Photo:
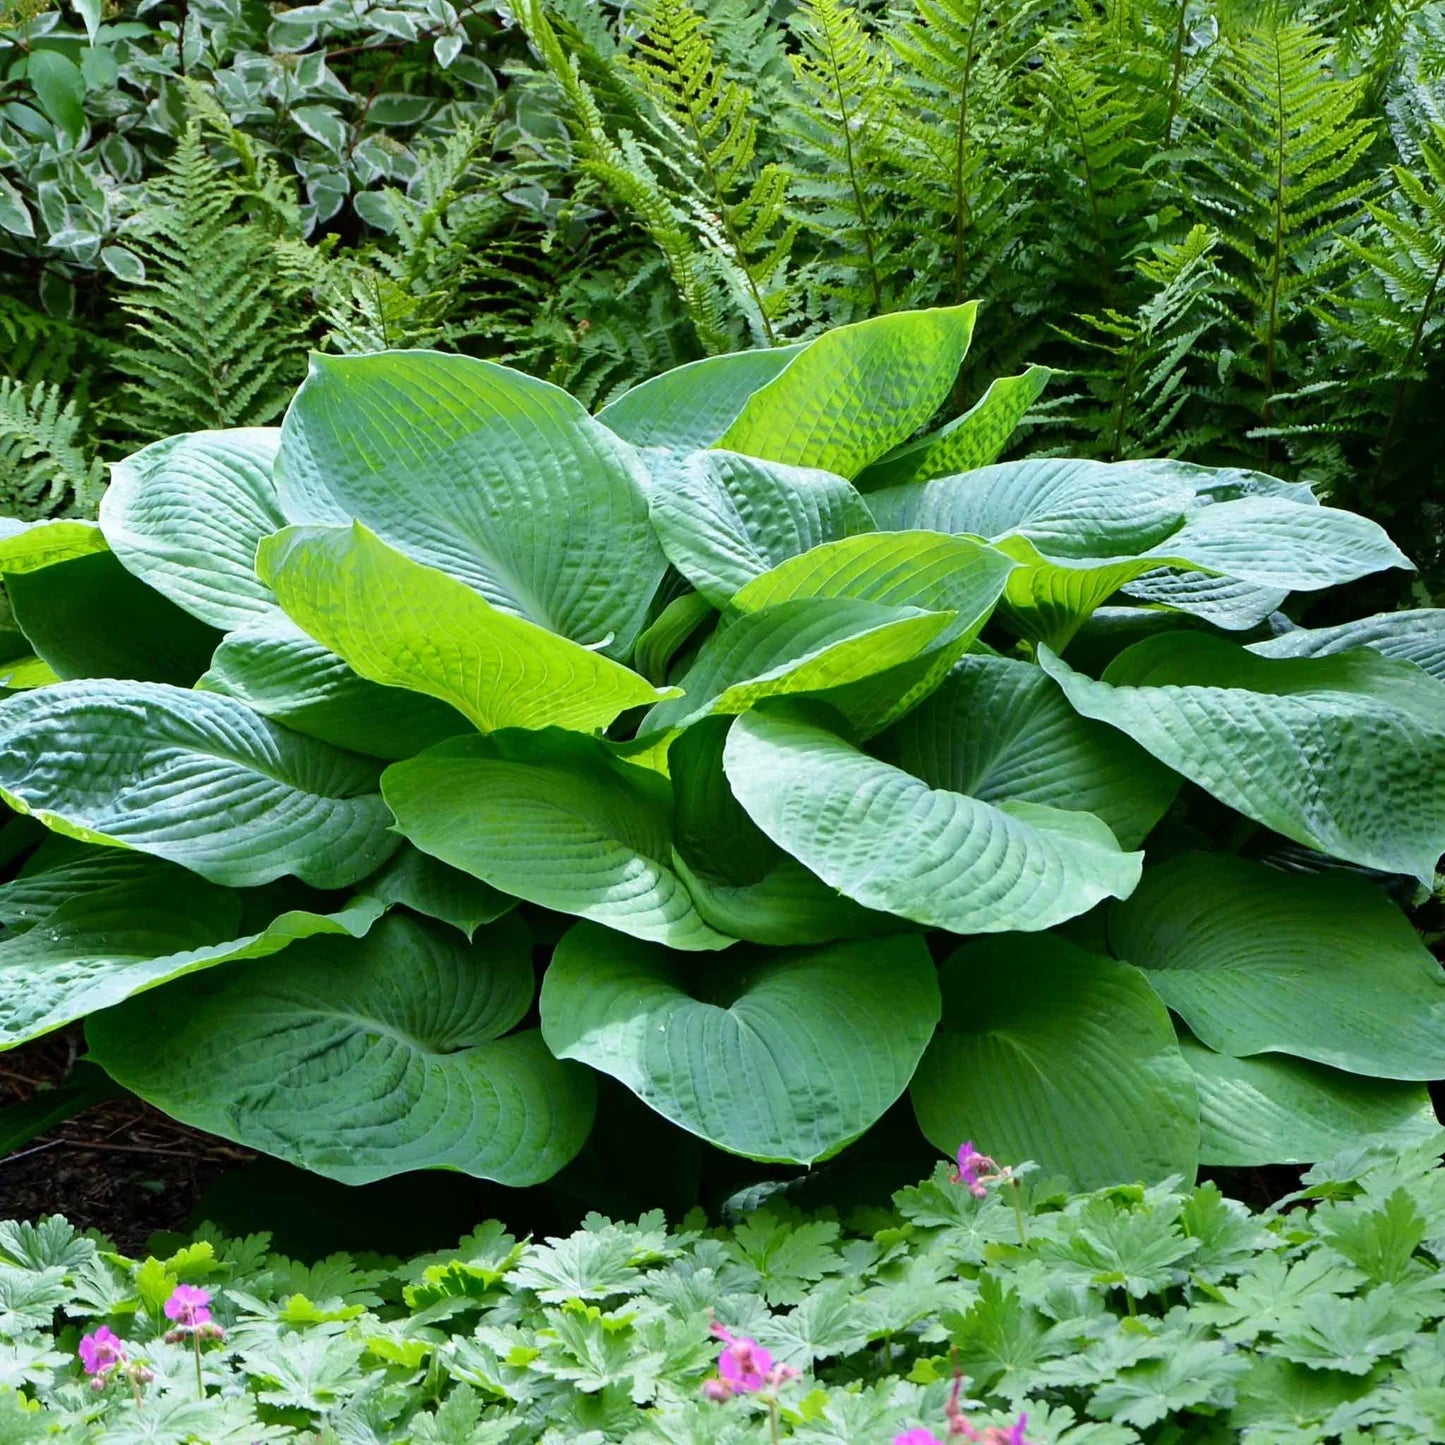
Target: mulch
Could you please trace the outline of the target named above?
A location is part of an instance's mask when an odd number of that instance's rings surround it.
[[[94,1228],[106,1234],[124,1254],[144,1254],[149,1237],[157,1231],[184,1229],[205,1189],[221,1174],[256,1157],[227,1142],[188,1128],[132,1097],[104,1101],[29,1141],[0,1161],[0,1218],[35,1220],[47,1214],[62,1214],[77,1228]],[[66,1081],[84,1050],[79,1030],[66,1030],[0,1056],[0,1107],[26,1102]]]

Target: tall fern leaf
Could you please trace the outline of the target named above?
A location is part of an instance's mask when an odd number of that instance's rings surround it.
[[[99,501],[103,479],[103,467],[89,455],[81,437],[82,420],[73,401],[63,402],[58,386],[40,381],[28,386],[12,379],[0,378],[0,514],[32,520],[62,515],[93,515]]]

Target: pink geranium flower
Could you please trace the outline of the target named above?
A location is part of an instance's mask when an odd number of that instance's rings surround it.
[[[86,1375],[103,1377],[111,1370],[126,1363],[126,1356],[122,1342],[108,1326],[101,1326],[95,1332],[81,1336],[78,1351]]]
[[[924,1427],[916,1427],[894,1437],[893,1445],[945,1445],[945,1442],[940,1441],[931,1431]]]
[[[165,1316],[184,1328],[192,1329],[213,1323],[209,1307],[211,1297],[207,1291],[199,1287],[180,1283],[163,1305]]]

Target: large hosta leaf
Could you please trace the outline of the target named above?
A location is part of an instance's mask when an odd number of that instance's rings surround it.
[[[967,412],[938,430],[901,447],[865,470],[858,478],[858,487],[865,492],[961,473],[993,464],[1019,423],[1043,391],[1053,373],[1049,367],[1034,365],[1018,376],[995,378],[982,396]]]
[[[378,790],[379,764],[278,727],[231,698],[161,685],[97,680],[62,683],[0,702],[0,796],[54,830],[87,841],[131,848],[176,862],[215,882],[247,887],[290,873],[318,887],[339,888],[374,871],[399,845]]]
[[[307,635],[279,610],[271,618],[226,635],[196,686],[238,699],[254,711],[293,730],[349,750],[387,759],[407,758],[448,737],[472,731],[472,724],[458,711],[435,698],[364,679],[341,658]]]
[[[1404,1080],[1428,1080],[1445,1076],[1445,977],[1406,919],[1373,884],[1345,872],[1311,876],[1288,874],[1228,855],[1186,855],[1147,872],[1135,896],[1111,912],[1110,941],[1113,953],[1140,967],[1159,995],[1209,1048],[1239,1056],[1278,1051],[1361,1074]]]
[[[1136,847],[1163,815],[1178,788],[1178,776],[1116,730],[1076,714],[1055,682],[1034,665],[998,657],[970,654],[959,661],[939,689],[897,725],[879,745],[907,771],[932,786],[993,803],[1023,801],[1094,814],[1108,824],[1124,847]]]
[[[627,667],[527,620],[499,609],[455,578],[410,559],[357,524],[336,528],[290,528],[262,544],[257,565],[294,621],[370,682],[417,691],[445,702],[483,731],[556,726],[592,731],[606,726],[628,707],[652,703],[664,695]]]
[[[677,367],[634,387],[600,410],[596,419],[633,445],[683,453],[712,446],[723,436],[752,394],[777,377],[808,344],[802,343],[790,346],[730,353],[706,358]]]
[[[767,697],[813,692],[840,687],[895,668],[928,651],[957,620],[957,613],[875,603],[851,598],[795,598],[755,612],[727,617],[702,646],[690,670],[679,680],[683,695],[652,707],[639,726],[640,734],[679,728],[712,713],[740,713]]]
[[[403,847],[376,876],[361,884],[363,896],[388,907],[397,904],[452,925],[471,939],[479,927],[502,917],[517,906],[518,899],[495,889],[481,880],[448,865],[408,844]]]
[[[612,655],[625,656],[642,626],[666,562],[648,519],[637,455],[563,391],[539,380],[475,358],[418,351],[316,358],[284,421],[278,475],[281,508],[291,522],[345,525],[356,519],[390,544],[468,584],[494,606]]]
[[[677,464],[651,489],[651,516],[669,560],[714,605],[722,608],[739,588],[779,563],[826,542],[877,529],[865,502],[849,482],[829,472],[769,462],[724,451],[698,451]]]
[[[1369,647],[1386,655],[1415,663],[1440,681],[1445,682],[1445,607],[1380,614],[1326,628],[1312,629],[1298,628],[1266,641],[1251,644],[1249,650],[1265,657],[1312,657],[1329,655],[1359,647]]]
[[[298,940],[319,934],[363,935],[385,908],[379,900],[362,900],[330,914],[295,908],[277,912],[264,926],[246,932],[239,895],[158,860],[140,857],[135,871],[114,870],[113,882],[97,879],[51,909],[26,932],[0,943],[0,1049],[10,1048],[186,974],[276,953]]]
[[[1440,1127],[1425,1086],[1357,1076],[1281,1055],[1236,1058],[1207,1049],[1188,1037],[1180,1039],[1182,1054],[1194,1073],[1199,1096],[1201,1128],[1200,1163],[1217,1166],[1250,1167],[1273,1163],[1308,1163],[1332,1157],[1366,1142],[1405,1150],[1431,1139]]]
[[[1228,631],[1245,631],[1258,626],[1283,606],[1288,594],[1286,588],[1261,586],[1242,580],[1173,567],[1163,567],[1151,571],[1124,585],[1122,590],[1127,597],[1150,606],[1167,607]]]
[[[1199,1146],[1198,1108],[1192,1073],[1182,1058],[1168,1014],[1136,970],[1050,935],[1035,938],[978,940],[959,949],[941,966],[943,1026],[920,1065],[910,1093],[921,1128],[931,1141],[950,1154],[967,1138],[1001,1161],[1034,1160],[1047,1174],[1065,1174],[1080,1190],[1194,1172]]]
[[[775,946],[818,943],[846,937],[899,930],[898,918],[864,909],[822,882],[759,830],[734,798],[722,769],[723,752],[730,719],[719,717],[692,725],[672,742],[667,756],[674,793],[674,865],[686,884],[702,917],[715,928],[739,938]]]
[[[626,933],[685,949],[718,949],[733,941],[705,925],[672,865],[671,790],[659,773],[618,760],[602,741],[554,730],[540,733],[511,732],[452,740],[386,770],[382,789],[402,832],[419,848],[509,894],[564,912],[590,918]]]
[[[284,524],[272,477],[281,434],[277,428],[248,428],[177,435],[156,443],[116,464],[100,508],[101,524],[112,550],[129,571],[198,619],[225,630],[241,627],[274,614],[275,602],[253,569],[258,542]]]
[[[10,576],[50,566],[56,563],[106,550],[107,544],[97,523],[82,519],[65,519],[26,521],[0,516],[0,574]]]
[[[780,374],[751,394],[718,442],[722,448],[792,465],[821,468],[850,478],[916,432],[946,399],[971,340],[977,304],[889,314],[828,331],[800,351]]]
[[[578,1151],[590,1127],[594,1097],[586,1072],[553,1059],[536,1031],[507,1034],[528,1011],[533,991],[529,935],[515,919],[501,920],[469,943],[440,925],[393,916],[361,940],[317,939],[293,946],[282,959],[206,974],[92,1019],[86,1029],[93,1057],[118,1081],[183,1122],[354,1185],[415,1169],[448,1168],[514,1186],[547,1179]]]
[[[543,983],[541,1004],[544,1037],[557,1057],[578,1060],[615,1077],[664,1117],[724,1149],[758,1159],[807,1164],[831,1154],[866,1130],[903,1093],[939,1018],[939,998],[932,962],[922,938],[899,937],[733,957],[703,964],[654,945],[645,945],[583,923],[563,937]]]
[[[824,729],[791,714],[747,713],[733,724],[724,753],[726,775],[739,802],[766,835],[824,881],[866,907],[962,933],[1045,929],[1087,910],[1104,897],[1126,897],[1138,880],[1142,854],[1122,852],[1109,828],[1093,816],[1020,801],[994,805],[928,784],[864,753]]]
[[[1165,763],[1237,810],[1286,836],[1337,858],[1430,881],[1445,844],[1445,687],[1413,665],[1362,650],[1327,657],[1277,660],[1256,656],[1218,637],[1190,632],[1150,638],[1120,653],[1098,682],[1072,670],[1043,648],[1040,663],[1062,686],[1076,710],[1120,729]]]

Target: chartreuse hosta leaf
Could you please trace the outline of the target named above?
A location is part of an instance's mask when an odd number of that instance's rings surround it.
[[[1445,687],[1413,665],[1365,649],[1324,657],[1277,660],[1256,656],[1216,636],[1190,632],[1153,637],[1124,650],[1096,681],[1073,671],[1043,647],[1039,659],[1079,712],[1117,727],[1165,763],[1237,811],[1305,845],[1346,861],[1417,877],[1428,884],[1445,844]]]
[[[1147,872],[1135,896],[1111,912],[1110,943],[1114,954],[1138,966],[1159,995],[1205,1045],[1231,1055],[1285,1053],[1357,1073],[1402,1080],[1428,1080],[1445,1076],[1445,977],[1401,912],[1369,881],[1341,872],[1310,876],[1286,873],[1228,855],[1187,855]]]
[[[949,394],[972,337],[977,303],[952,307],[893,313],[825,332],[800,351],[780,374],[751,394],[716,444],[729,450],[793,465],[821,468],[850,478],[906,439],[931,418]]]
[[[128,570],[196,618],[228,631],[271,616],[276,610],[274,600],[253,567],[259,540],[285,524],[276,497],[273,473],[280,440],[279,428],[248,428],[183,434],[153,444],[116,464],[100,510],[101,525],[112,550]]]
[[[1021,375],[993,379],[982,397],[967,412],[936,431],[900,447],[865,470],[858,478],[859,489],[867,492],[964,472],[993,464],[1025,414],[1043,392],[1053,372],[1048,367],[1031,365]]]
[[[620,663],[496,606],[451,575],[412,560],[356,523],[346,527],[293,527],[262,543],[257,565],[290,617],[367,680],[426,694],[445,702],[483,731],[554,726],[591,731],[607,726],[625,709],[667,696]]]
[[[508,893],[555,910],[593,919],[628,934],[685,949],[716,949],[734,941],[705,924],[672,864],[671,788],[665,776],[620,760],[599,740],[557,730],[541,732],[515,731],[448,741],[413,759],[392,765],[383,776],[383,792],[401,830],[419,849]]]
[[[482,360],[417,350],[344,357],[317,357],[285,416],[277,474],[281,508],[290,522],[346,525],[356,520],[396,548],[463,581],[499,609],[617,657],[629,653],[667,564],[648,519],[641,464],[632,448],[590,417],[578,401],[545,382]]]
[[[744,584],[783,561],[838,538],[877,529],[863,498],[848,481],[829,472],[765,461],[721,450],[693,452],[657,479],[650,493],[651,516],[669,560],[709,602],[721,609]]]
[[[982,654],[961,658],[940,687],[879,742],[879,749],[927,784],[994,804],[1022,801],[1094,814],[1108,824],[1124,847],[1136,847],[1164,814],[1179,787],[1179,777],[1113,728],[1076,714],[1055,682],[1032,664]]]
[[[703,644],[693,664],[680,681],[682,695],[652,707],[638,728],[642,734],[681,728],[711,713],[741,713],[764,698],[833,689],[897,668],[929,650],[957,620],[957,613],[875,603],[852,598],[794,598],[760,610],[727,617]]]
[[[939,969],[943,1000],[942,1026],[920,1065],[910,1093],[920,1126],[931,1141],[950,1154],[962,1139],[986,1141],[987,1153],[1002,1161],[1032,1159],[1049,1175],[1062,1174],[1080,1189],[1194,1173],[1201,1138],[1194,1078],[1179,1049],[1167,1011],[1136,970],[1050,935],[1031,938],[977,940],[956,950]]]
[[[353,751],[385,759],[407,758],[448,737],[472,731],[474,726],[459,712],[436,698],[367,680],[278,611],[272,617],[227,634],[213,654],[209,670],[198,680],[197,687],[236,698],[254,711],[295,731]]]
[[[674,866],[687,885],[700,914],[714,927],[738,938],[776,946],[827,942],[834,939],[899,930],[898,918],[867,910],[843,897],[774,844],[749,818],[730,791],[721,762],[730,719],[719,717],[696,723],[671,742],[667,760],[674,793]]]
[[[280,728],[231,698],[156,684],[94,680],[58,684],[0,702],[0,796],[56,831],[86,841],[130,848],[176,862],[214,882],[249,887],[290,873],[318,887],[339,888],[372,872],[399,846],[378,790],[380,764]]]
[[[904,1091],[938,1021],[940,1004],[933,964],[922,938],[907,936],[832,944],[814,949],[742,953],[706,963],[581,923],[562,938],[542,986],[542,1031],[554,1055],[582,1062],[618,1079],[659,1114],[720,1147],[755,1159],[809,1164],[834,1152],[869,1128]]]
[[[29,914],[27,931],[0,942],[0,1049],[7,1049],[186,974],[275,953],[300,939],[319,934],[363,935],[386,907],[380,900],[363,899],[330,914],[279,906],[265,924],[249,927],[243,921],[241,896],[155,858],[111,853],[123,867],[112,867],[109,881],[95,860],[84,860],[90,876],[78,878],[73,867],[65,878],[70,897],[50,897],[51,907],[35,902],[43,876],[32,879],[29,891],[13,900]]]
[[[1445,608],[1407,610],[1382,614],[1321,629],[1296,629],[1262,642],[1251,644],[1248,650],[1265,657],[1312,657],[1329,655],[1359,647],[1369,647],[1388,656],[1415,663],[1440,681],[1445,682]]]
[[[725,772],[738,801],[765,834],[820,878],[861,905],[960,933],[1042,930],[1086,911],[1105,897],[1126,897],[1138,881],[1142,854],[1122,852],[1107,825],[1090,815],[1022,801],[995,805],[924,783],[906,772],[874,759],[825,729],[792,714],[772,711],[747,714],[734,721],[724,752]]]
[[[1282,1055],[1263,1054],[1241,1059],[1216,1052],[1185,1036],[1180,1041],[1181,1052],[1194,1073],[1199,1098],[1201,1130],[1200,1161],[1204,1165],[1249,1167],[1272,1163],[1304,1163],[1330,1158],[1363,1143],[1406,1150],[1437,1135],[1439,1128],[1426,1086],[1358,1076]]]
[[[920,656],[860,681],[830,690],[826,698],[862,736],[871,735],[902,715],[931,690],[979,634],[997,602],[1013,563],[999,552],[972,539],[922,531],[863,534],[828,543],[778,565],[738,591],[729,606],[732,613],[754,613],[799,598],[854,599],[895,607],[910,606],[954,614],[952,619]]]
[[[107,543],[98,525],[88,520],[68,519],[24,521],[6,517],[0,519],[0,573],[9,576],[36,570],[77,557],[106,550]]]
[[[117,1081],[181,1121],[352,1185],[415,1169],[448,1168],[514,1186],[548,1179],[579,1150],[590,1127],[594,1104],[591,1081],[583,1070],[554,1060],[536,1030],[508,1033],[526,1014],[534,994],[529,932],[516,919],[504,919],[481,932],[472,944],[440,924],[393,915],[361,939],[315,939],[295,945],[275,961],[213,971],[96,1017],[86,1027],[92,1055]]]

